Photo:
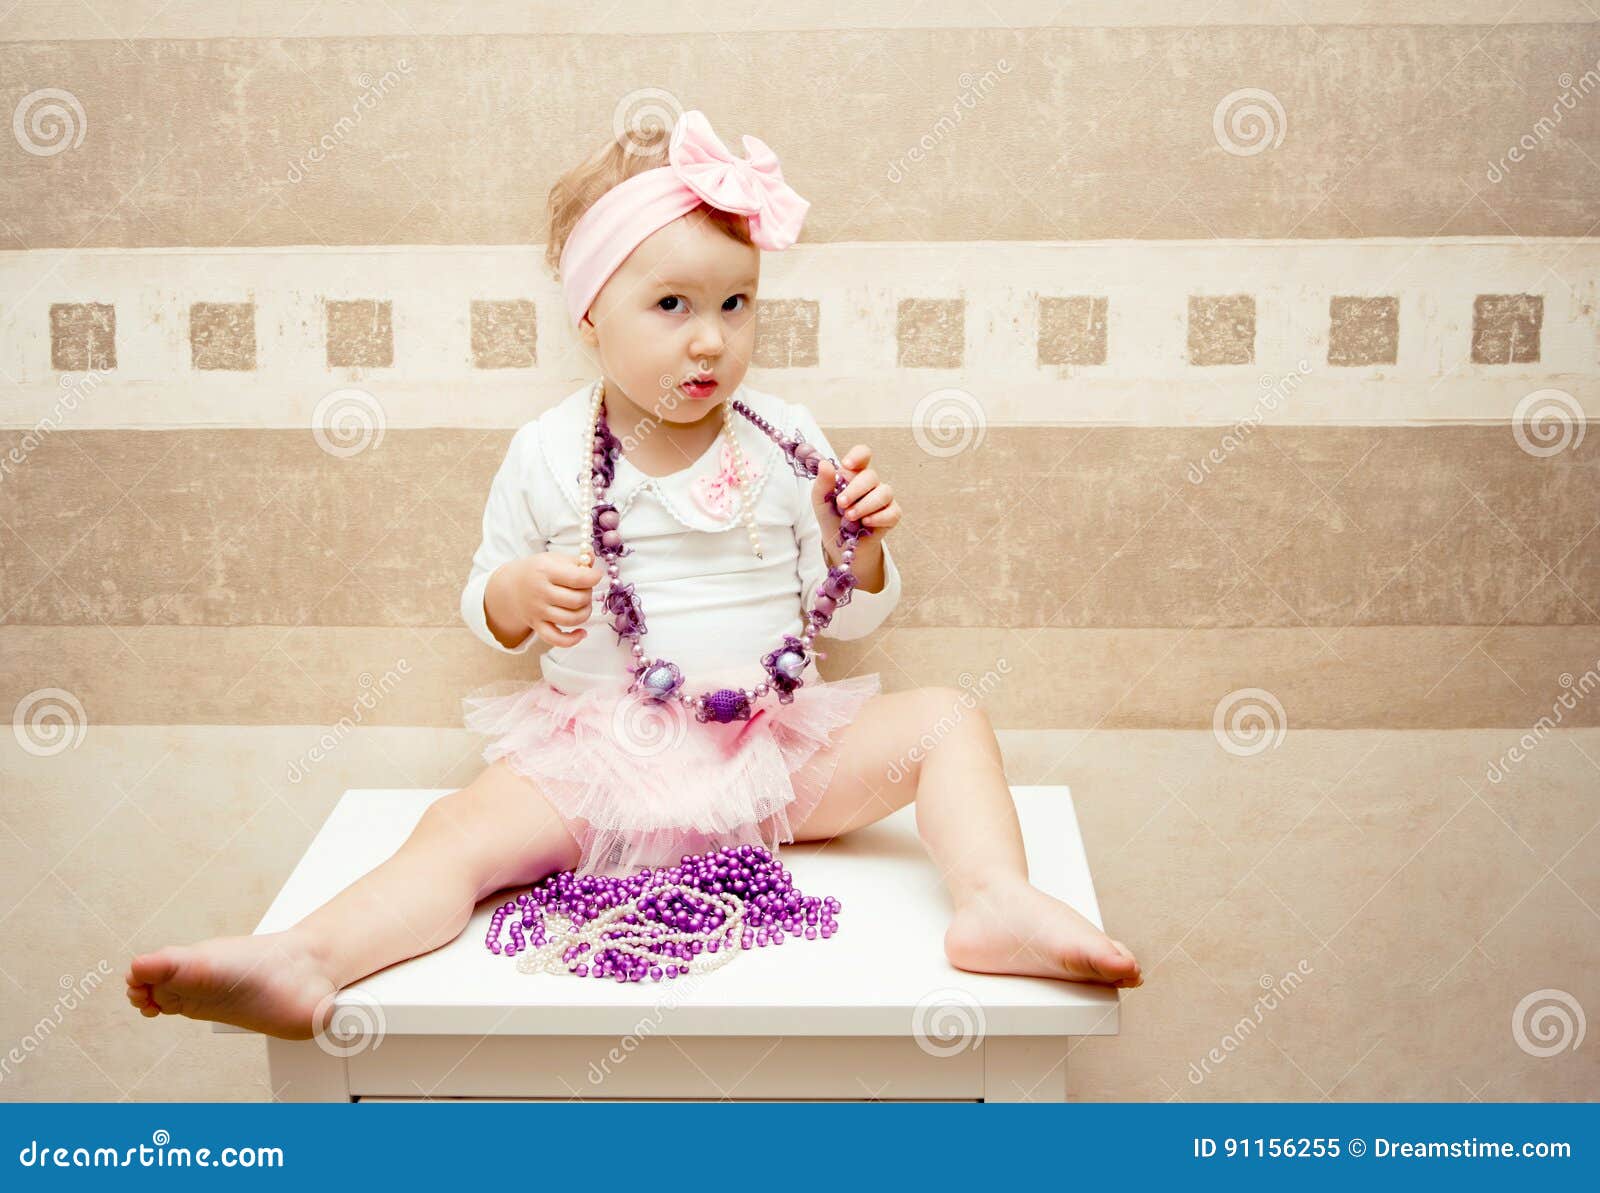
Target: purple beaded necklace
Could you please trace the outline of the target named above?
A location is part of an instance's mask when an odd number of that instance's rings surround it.
[[[806,895],[794,886],[790,872],[764,847],[745,844],[683,857],[677,867],[645,870],[626,877],[592,875],[580,877],[570,869],[549,876],[495,909],[485,941],[488,952],[518,957],[517,968],[524,973],[565,973],[620,982],[670,979],[717,969],[742,951],[784,943],[786,938],[827,939],[838,931],[839,899]],[[502,940],[509,920],[509,939]]]
[[[622,442],[610,432],[606,419],[603,377],[592,389],[585,437],[591,448],[588,475],[579,474],[586,497],[592,497],[589,519],[593,555],[587,547],[580,551],[580,562],[588,566],[596,555],[604,557],[609,584],[602,602],[620,639],[629,641],[634,662],[626,669],[633,678],[628,690],[662,703],[673,701],[695,711],[697,722],[749,720],[757,703],[775,691],[781,704],[790,704],[812,654],[815,635],[827,626],[837,608],[848,603],[856,582],[851,565],[857,541],[874,533],[859,521],[843,517],[836,500],[849,481],[836,469],[834,491],[827,497],[831,511],[840,517],[841,564],[833,566],[819,585],[801,637],[785,634],[782,644],[760,659],[768,679],[753,688],[724,688],[691,696],[685,690],[684,676],[674,661],[647,657],[642,641],[646,628],[643,606],[632,584],[620,583],[619,558],[631,553],[620,535],[620,512],[603,497],[614,479],[616,462],[622,455]],[[749,419],[782,448],[795,475],[815,479],[823,456],[819,450],[796,435],[785,436],[741,401],[731,401],[731,408]]]

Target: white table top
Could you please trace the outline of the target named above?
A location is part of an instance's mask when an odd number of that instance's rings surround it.
[[[451,944],[384,969],[340,990],[340,1002],[380,1008],[384,1034],[628,1035],[648,1031],[671,1035],[744,1036],[909,1036],[920,1030],[936,1040],[979,1024],[984,1035],[1108,1035],[1119,1030],[1119,996],[1112,988],[1048,979],[971,973],[948,964],[941,943],[953,907],[916,832],[913,805],[829,843],[786,845],[778,855],[804,894],[839,898],[838,932],[828,940],[786,937],[784,944],[750,949],[711,973],[657,982],[624,983],[517,971],[516,959],[489,953],[483,943],[492,911],[516,892],[505,891],[480,904],[467,928]],[[450,789],[350,789],[342,796],[256,929],[258,933],[285,929],[390,856],[410,833],[423,809]],[[1013,787],[1033,882],[1102,925],[1068,787]]]

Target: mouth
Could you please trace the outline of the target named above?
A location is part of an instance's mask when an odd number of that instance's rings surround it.
[[[711,377],[685,379],[678,387],[688,396],[693,399],[703,399],[712,395],[718,387],[717,381]]]

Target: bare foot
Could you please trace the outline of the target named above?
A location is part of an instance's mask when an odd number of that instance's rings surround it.
[[[1140,968],[1131,951],[1119,941],[1111,939],[1070,906],[1022,880],[985,887],[957,910],[944,939],[948,960],[958,968],[979,972],[1039,976],[1133,988],[1142,984]]]
[[[128,1000],[148,1018],[165,1013],[225,1022],[283,1039],[304,1040],[315,1036],[320,1006],[323,1019],[331,1012],[331,995],[337,988],[301,937],[287,931],[253,936],[216,937],[190,946],[170,946],[134,957],[125,976]]]

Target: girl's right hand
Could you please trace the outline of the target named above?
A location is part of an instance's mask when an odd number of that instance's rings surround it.
[[[582,567],[576,556],[546,552],[520,559],[518,575],[512,590],[519,614],[541,639],[553,646],[569,647],[584,639],[588,633],[582,627],[593,611],[593,588],[605,574],[598,566]]]

